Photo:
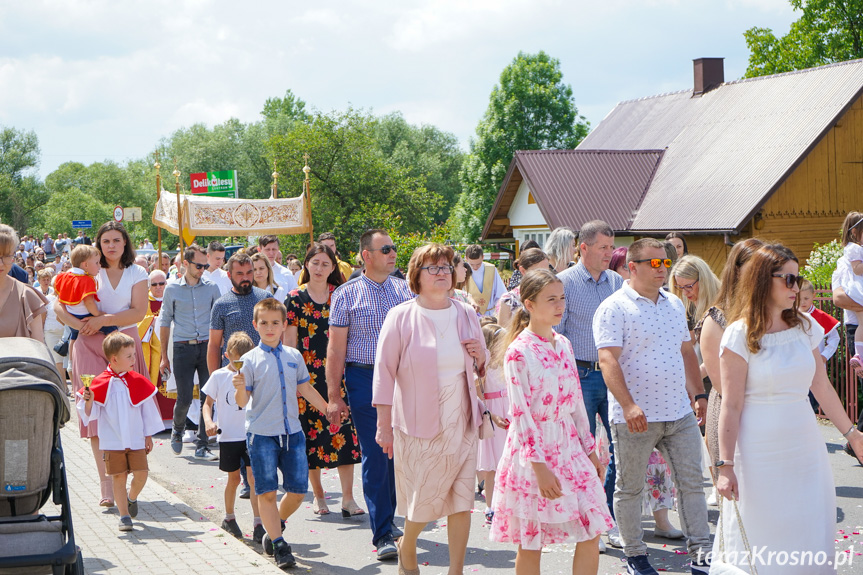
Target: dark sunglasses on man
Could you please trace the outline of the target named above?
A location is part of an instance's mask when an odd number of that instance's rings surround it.
[[[670,259],[653,258],[651,259],[632,260],[633,263],[637,263],[650,262],[650,266],[653,268],[659,268],[663,265],[667,268],[671,268],[673,261]]]
[[[803,276],[787,273],[783,274],[777,273],[773,273],[771,277],[780,278],[784,278],[786,287],[791,290],[795,285],[799,288],[805,278]]]
[[[395,252],[397,252],[397,249],[395,245],[385,245],[380,248],[376,249],[370,249],[367,251],[381,251],[381,253],[385,255],[390,253],[390,251]]]

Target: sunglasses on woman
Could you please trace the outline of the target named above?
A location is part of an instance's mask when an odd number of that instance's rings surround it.
[[[663,265],[667,268],[671,268],[673,261],[670,259],[652,258],[654,259],[650,259],[632,260],[633,263],[637,263],[650,262],[650,266],[653,268],[659,268]]]
[[[805,278],[803,276],[787,273],[783,274],[775,273],[771,277],[780,278],[784,278],[786,287],[791,290],[795,285],[799,288]]]

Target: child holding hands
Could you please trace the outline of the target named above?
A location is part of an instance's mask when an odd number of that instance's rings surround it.
[[[482,329],[487,348],[492,356],[487,364],[485,377],[477,379],[478,396],[485,404],[490,413],[494,428],[493,436],[479,440],[477,460],[477,471],[484,484],[486,499],[485,517],[487,523],[491,523],[493,516],[492,510],[496,469],[502,455],[510,422],[508,418],[510,407],[503,368],[503,344],[506,332],[499,324],[486,324]]]
[[[267,298],[254,305],[253,324],[260,337],[260,345],[242,356],[243,367],[233,378],[237,406],[244,408],[252,398],[252,405],[248,410],[247,442],[261,518],[266,532],[261,543],[269,555],[271,547],[277,566],[283,569],[296,564],[290,548],[281,535],[280,522],[285,520],[298,509],[308,488],[308,462],[305,450],[305,438],[298,415],[297,391],[322,414],[326,413],[327,403],[311,384],[305,361],[298,350],[282,345],[281,340],[286,327],[286,307],[274,298]],[[282,472],[285,494],[277,506],[278,469]]]
[[[242,531],[237,523],[234,511],[237,489],[241,481],[240,468],[246,467],[250,489],[254,489],[254,481],[246,441],[245,420],[246,410],[235,402],[234,386],[232,380],[244,362],[240,358],[254,348],[254,344],[249,336],[243,331],[238,331],[231,336],[226,345],[225,357],[229,360],[228,365],[213,372],[201,391],[207,395],[202,413],[207,435],[211,437],[217,435],[220,448],[219,469],[227,473],[228,477],[224,492],[225,504],[225,518],[220,527],[240,539],[244,538]],[[253,528],[259,539],[263,536],[263,528],[259,513],[257,496],[252,491],[250,498],[253,514]],[[216,408],[217,422],[213,418],[213,407],[215,403]]]
[[[135,342],[130,336],[118,331],[107,336],[103,342],[103,351],[109,362],[107,369],[95,378],[90,386],[79,388],[77,406],[80,419],[84,426],[95,420],[99,421],[98,435],[105,462],[106,474],[112,478],[114,498],[120,515],[119,531],[133,531],[132,518],[137,516],[138,508],[137,498],[146,483],[148,472],[147,456],[153,449],[152,435],[163,430],[164,425],[154,399],[157,389],[148,378],[131,370],[135,364]],[[133,477],[127,494],[127,479],[130,472]]]
[[[539,573],[542,547],[551,543],[576,542],[572,573],[596,575],[599,561],[599,535],[613,526],[601,480],[605,472],[595,452],[594,439],[590,433],[571,345],[565,337],[554,332],[552,327],[560,323],[565,304],[563,284],[550,270],[535,270],[527,273],[519,286],[524,307],[515,312],[509,330],[504,369],[511,406],[512,422],[498,469],[493,506],[494,514],[490,536],[493,541],[518,543],[515,572],[519,575]]]

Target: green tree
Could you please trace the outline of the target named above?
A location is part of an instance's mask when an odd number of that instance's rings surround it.
[[[270,196],[272,166],[265,154],[266,130],[259,124],[245,124],[234,117],[211,129],[200,123],[176,131],[169,137],[163,139],[159,146],[164,171],[170,180],[164,186],[173,191],[174,181],[170,174],[173,170],[172,159],[176,157],[181,175],[180,183],[183,190],[189,190],[189,174],[223,170],[238,170],[238,188],[240,197],[255,199],[265,198]]]
[[[264,126],[269,136],[286,133],[295,122],[308,123],[311,119],[311,115],[305,110],[306,102],[295,96],[291,90],[287,90],[283,98],[268,98],[265,102],[261,114],[264,120]]]
[[[514,154],[518,150],[555,149],[572,149],[588,134],[589,123],[578,113],[571,86],[564,83],[559,61],[541,51],[534,55],[521,52],[501,73],[499,85],[494,86],[488,107],[476,130],[476,138],[471,141],[471,152],[465,159],[460,176],[463,191],[453,212],[455,237],[464,241],[472,241],[478,238]]]
[[[142,211],[142,222],[123,222],[135,242],[147,239],[155,242],[157,230],[150,219],[155,201],[155,176],[148,162],[136,160],[120,165],[112,161],[92,163],[88,166],[75,162],[64,163],[45,178],[45,189],[50,198],[44,210],[40,210],[31,227],[38,234],[46,232],[53,235],[59,232],[74,233],[71,224],[72,220],[93,220],[94,229],[89,233],[93,233],[101,224],[113,218],[113,208],[118,205],[125,208],[140,207]]]
[[[863,42],[860,37],[863,32],[863,0],[788,0],[794,9],[801,12],[801,17],[791,25],[789,32],[778,38],[770,28],[752,27],[743,34],[751,54],[745,77],[753,77],[804,69],[863,57]]]
[[[453,134],[442,131],[432,125],[413,126],[406,121],[399,111],[379,118],[376,124],[375,137],[384,155],[395,165],[406,169],[412,177],[426,177],[426,189],[440,195],[443,200],[440,211],[435,214],[435,221],[440,222],[446,221],[461,192],[461,187],[458,176],[465,154],[460,150],[458,140]]]
[[[360,236],[366,229],[380,227],[404,233],[429,230],[442,204],[441,195],[426,188],[424,176],[412,176],[408,169],[389,161],[376,140],[377,119],[368,114],[350,109],[344,112],[315,113],[310,123],[296,123],[286,134],[273,136],[269,141],[270,155],[278,159],[280,196],[295,197],[302,192],[304,154],[310,154],[312,211],[315,233],[329,231],[335,233],[343,255],[356,249]],[[302,254],[308,236],[294,236],[286,243],[288,249]]]
[[[29,222],[35,211],[47,202],[48,197],[34,172],[39,165],[40,149],[36,132],[19,130],[9,127],[0,127],[0,220],[21,231],[27,230]]]

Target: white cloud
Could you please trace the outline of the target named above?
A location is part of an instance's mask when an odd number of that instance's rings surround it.
[[[409,2],[344,0],[306,7],[280,0],[251,4],[219,0],[139,0],[120,2],[109,0],[30,1],[0,4],[0,124],[36,130],[43,152],[42,176],[66,160],[93,161],[141,156],[149,153],[161,137],[195,122],[220,123],[232,116],[254,122],[266,98],[283,95],[288,88],[318,110],[344,109],[348,103],[380,113],[400,110],[409,122],[433,124],[456,134],[466,147],[503,67],[520,51],[535,52],[542,49],[560,60],[566,82],[572,83],[579,108],[596,125],[616,101],[686,87],[691,83],[691,58],[706,55],[726,56],[726,70],[743,72],[746,54],[741,32],[754,24],[784,29],[795,18],[786,0],[603,0],[434,0]]]

